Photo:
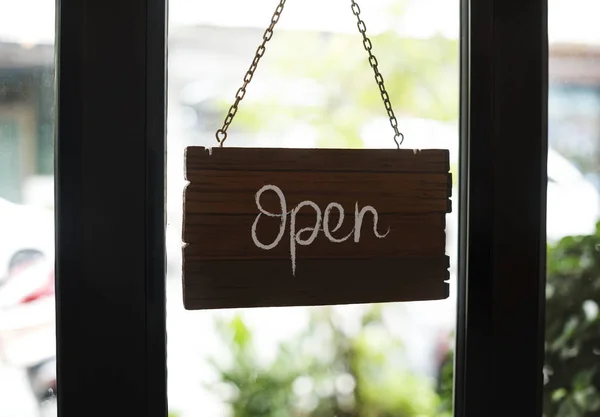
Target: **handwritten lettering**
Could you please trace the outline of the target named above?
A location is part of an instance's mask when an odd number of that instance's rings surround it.
[[[323,214],[316,203],[307,200],[300,203],[290,211],[287,210],[287,203],[283,191],[275,185],[265,185],[256,193],[255,198],[256,205],[259,212],[251,228],[251,233],[254,244],[259,248],[265,250],[270,250],[278,246],[285,234],[288,217],[290,217],[290,254],[292,266],[292,272],[295,277],[296,270],[297,246],[309,246],[317,239],[319,232],[323,231],[326,238],[332,243],[342,243],[354,236],[354,242],[359,244],[364,216],[368,213],[373,214],[373,234],[380,239],[386,238],[390,231],[389,227],[385,233],[380,234],[377,229],[379,219],[377,210],[371,206],[366,206],[359,210],[358,201],[355,205],[354,227],[350,233],[342,238],[333,236],[343,225],[345,213],[341,204],[333,202],[328,205]],[[263,215],[269,217],[281,217],[279,232],[273,242],[266,244],[258,239],[257,232],[259,221]],[[301,209],[309,207],[315,211],[315,222],[313,227],[306,227],[296,230],[296,219]],[[279,213],[272,213],[265,209],[261,203],[261,196],[268,191],[274,192],[279,199],[280,209]],[[337,223],[331,228],[330,216],[334,210],[338,213]]]

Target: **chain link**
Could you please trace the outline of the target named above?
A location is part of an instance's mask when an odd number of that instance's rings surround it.
[[[243,79],[243,84],[238,90],[236,94],[234,103],[230,108],[221,129],[217,130],[216,135],[216,139],[221,147],[227,138],[227,131],[237,112],[239,104],[245,96],[248,85],[251,81],[258,66],[259,61],[265,54],[267,41],[270,41],[273,35],[275,26],[278,22],[287,0],[280,0],[271,19],[271,23],[264,33],[262,42],[257,49],[255,56],[250,66]],[[399,149],[404,139],[404,135],[398,130],[398,123],[392,108],[390,100],[384,84],[384,80],[378,68],[378,62],[372,51],[372,43],[366,34],[366,25],[360,16],[361,11],[359,6],[355,0],[351,0],[351,6],[353,14],[357,17],[357,27],[363,38],[363,45],[369,56],[369,63],[374,72],[376,82],[379,88],[391,125],[395,132],[394,141]]]
[[[351,8],[353,13],[357,19],[357,27],[363,38],[363,45],[369,56],[369,63],[373,70],[376,82],[379,88],[384,105],[392,127],[395,133],[394,140],[398,149],[399,149],[404,140],[404,135],[398,130],[398,123],[391,104],[390,99],[385,86],[383,77],[378,68],[378,61],[372,51],[373,48],[371,40],[367,37],[366,32],[367,28],[365,23],[361,17],[361,9],[355,0],[351,0]]]
[[[264,33],[262,42],[257,49],[255,56],[250,66],[243,79],[243,84],[237,91],[233,105],[231,106],[225,119],[222,128],[216,132],[216,138],[221,147],[227,138],[227,130],[238,110],[239,104],[246,94],[248,84],[250,83],[258,66],[259,62],[266,50],[266,44],[272,37],[274,32],[274,28],[278,21],[285,6],[286,0],[280,0],[280,2],[276,8],[273,15],[269,26]]]

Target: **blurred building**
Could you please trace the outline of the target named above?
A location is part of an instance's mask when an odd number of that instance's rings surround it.
[[[573,43],[554,43],[551,48],[549,80],[550,84],[549,103],[549,142],[552,147],[575,164],[596,187],[600,190],[600,40],[597,44]]]
[[[0,0],[0,196],[15,202],[21,202],[33,199],[36,194],[40,199],[34,202],[45,205],[52,201],[52,182],[47,179],[53,174],[54,98],[54,73],[53,69],[54,53],[54,14],[55,2],[50,0]],[[37,184],[43,184],[39,192],[33,190]]]
[[[54,108],[53,102],[54,86],[52,63],[54,54],[52,45],[29,45],[0,41],[0,197],[16,202],[26,201],[27,186],[28,180],[42,179],[53,174],[53,130]]]

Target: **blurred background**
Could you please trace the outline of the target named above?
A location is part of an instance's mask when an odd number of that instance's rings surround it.
[[[252,309],[231,311],[185,312],[181,300],[181,226],[184,148],[191,145],[215,146],[214,133],[220,126],[268,25],[278,0],[220,0],[171,0],[169,23],[167,298],[169,401],[173,415],[222,417],[412,417],[452,415],[452,364],[456,307],[457,189],[453,190],[454,209],[447,219],[448,254],[451,258],[451,297],[446,301],[309,308]],[[53,226],[54,110],[54,2],[46,0],[0,0],[0,417],[35,417],[55,414]],[[599,216],[600,166],[600,32],[595,29],[600,6],[593,0],[550,0],[550,54],[548,236],[547,335],[544,408],[546,417],[590,417],[600,415],[600,315],[600,234],[595,227]],[[302,147],[393,148],[393,136],[347,0],[289,1],[229,132],[228,145],[246,147]],[[458,180],[459,8],[458,0],[381,0],[360,5],[407,148],[449,148],[455,188]]]

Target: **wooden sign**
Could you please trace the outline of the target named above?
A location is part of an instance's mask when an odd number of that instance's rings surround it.
[[[449,260],[445,253],[445,216],[451,209],[451,177],[449,173],[449,153],[445,150],[382,150],[217,148],[190,147],[186,153],[186,177],[189,182],[184,196],[183,269],[184,304],[187,309],[239,308],[246,307],[327,305],[444,299],[448,296]]]

